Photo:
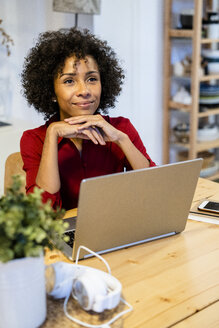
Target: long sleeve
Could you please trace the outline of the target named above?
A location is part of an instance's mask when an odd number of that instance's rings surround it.
[[[43,146],[45,135],[46,127],[42,125],[42,129],[38,129],[38,133],[35,132],[35,129],[26,131],[23,134],[20,142],[20,146],[21,154],[24,164],[23,169],[26,173],[26,192],[29,193],[34,191],[34,187],[38,187],[36,183],[36,178],[38,171],[40,163]],[[62,201],[61,197],[60,192],[55,193],[51,194],[45,191],[42,194],[42,198],[43,202],[50,200],[53,208],[60,207],[62,206]]]
[[[129,119],[122,117],[115,118],[111,118],[106,116],[107,121],[114,126],[128,135],[131,141],[135,146],[148,160],[150,164],[150,167],[155,166],[156,166],[155,161],[154,163],[148,154],[144,145],[137,131],[130,121]],[[125,158],[125,165],[127,169],[128,170],[132,170],[132,169],[128,161]]]

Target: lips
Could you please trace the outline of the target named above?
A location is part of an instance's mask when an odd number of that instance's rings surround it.
[[[93,101],[84,101],[86,102],[81,102],[73,103],[73,105],[81,107],[86,107],[91,105],[95,102]]]

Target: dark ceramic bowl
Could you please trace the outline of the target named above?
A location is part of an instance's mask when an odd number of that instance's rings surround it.
[[[177,141],[184,143],[187,143],[189,140],[189,132],[190,134],[189,124],[185,123],[180,123],[173,128],[173,132],[175,136]]]
[[[193,15],[191,14],[180,14],[180,22],[183,29],[192,29],[193,27]]]

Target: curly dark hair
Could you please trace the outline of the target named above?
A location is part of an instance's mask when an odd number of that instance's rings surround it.
[[[99,106],[97,110],[107,114],[107,107],[115,107],[116,98],[120,93],[124,77],[123,70],[120,66],[114,50],[108,46],[107,42],[99,39],[89,32],[87,29],[80,31],[74,28],[62,31],[50,31],[40,34],[36,44],[30,51],[28,55],[25,59],[21,80],[23,88],[23,93],[30,105],[33,105],[38,112],[43,113],[46,120],[59,111],[58,104],[53,102],[52,99],[55,95],[54,90],[54,78],[62,71],[66,59],[73,55],[78,59],[83,59],[88,55],[92,56],[97,63],[100,73],[102,92]]]

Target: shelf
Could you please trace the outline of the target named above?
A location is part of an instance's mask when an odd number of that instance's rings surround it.
[[[215,80],[219,79],[219,74],[214,74],[216,75],[207,75],[200,77],[200,81],[202,82],[207,81]]]
[[[204,112],[202,112],[198,113],[198,117],[207,117],[213,115],[219,115],[219,108],[213,108],[215,109],[210,109]]]
[[[170,29],[169,34],[170,37],[177,38],[192,38],[194,34],[194,32],[193,30],[181,29]],[[200,42],[202,43],[200,44],[206,44],[219,43],[219,39],[216,39],[202,38]]]
[[[219,146],[219,139],[215,139],[217,140],[202,142],[197,142],[196,145],[197,152],[198,152],[211,149],[212,148],[218,148]],[[190,147],[189,143],[185,143],[175,142],[171,145],[174,146],[187,149],[187,151]]]
[[[180,103],[175,102],[171,100],[170,102],[169,100],[169,109],[172,110],[177,110],[188,113],[192,110],[192,106],[191,105],[187,105]],[[215,108],[213,109],[209,109],[203,112],[199,112],[198,115],[199,119],[200,118],[206,117],[214,115],[219,115],[219,108]]]
[[[179,29],[170,29],[169,34],[170,37],[181,38],[192,38],[194,34],[194,31],[193,30]]]
[[[170,76],[174,79],[179,79],[190,80],[191,79],[191,75],[187,74],[189,75],[184,75],[180,76],[174,75]]]
[[[219,79],[219,74],[215,74],[213,75],[204,75],[199,77],[200,82],[204,82],[208,81],[215,80]],[[172,75],[172,78],[175,79],[191,79],[191,77],[188,73],[188,75],[184,75],[180,76]]]
[[[219,139],[215,139],[217,140],[202,142],[197,142],[197,151],[199,152],[204,150],[208,150],[212,148],[216,148],[219,147]]]
[[[211,39],[203,36],[202,29],[202,20],[203,14],[206,14],[209,5],[208,1],[200,0],[193,0],[194,9],[193,24],[193,29],[180,29],[171,27],[174,18],[174,0],[165,0],[164,35],[164,66],[163,105],[164,109],[163,114],[163,163],[169,163],[174,157],[174,153],[180,151],[180,148],[188,151],[188,159],[196,158],[199,152],[213,148],[219,148],[219,138],[212,141],[198,142],[197,137],[199,122],[201,118],[207,118],[214,115],[219,115],[219,107],[216,103],[213,108],[207,108],[204,104],[200,104],[200,82],[219,81],[219,72],[212,75],[201,75],[200,64],[202,49],[206,48],[213,49],[213,45],[219,45],[219,38],[215,39]],[[172,61],[172,48],[181,51],[182,46],[182,42],[187,45],[185,49],[189,55],[192,50],[191,59],[191,74],[184,76],[175,76]],[[174,142],[171,133],[171,120],[177,112],[177,111],[187,116],[188,123],[190,127],[189,140],[186,144],[184,143]],[[174,83],[183,86],[189,83],[189,89],[192,99],[191,104],[187,105],[183,103],[176,102],[171,99],[171,94]],[[204,107],[204,111],[200,112],[200,106]],[[175,147],[174,152],[170,151]],[[179,120],[182,118],[179,114]],[[218,176],[219,179],[219,171]]]
[[[185,148],[183,149],[189,150],[190,147],[188,143],[173,142],[172,142],[171,146],[174,147],[181,148]]]
[[[204,44],[219,43],[219,39],[213,39],[203,38],[202,40],[201,38],[201,43]]]
[[[191,105],[187,105],[180,103],[175,102],[173,101],[169,101],[169,109],[172,110],[178,110],[184,112],[190,112],[192,110],[192,106]],[[210,109],[204,112],[200,112],[198,113],[198,117],[201,118],[210,116],[215,115],[219,115],[219,108],[213,108],[215,109]]]
[[[191,111],[192,107],[191,105],[188,105],[180,103],[175,102],[171,100],[169,102],[169,108],[171,109],[180,110],[186,112],[187,112]]]

